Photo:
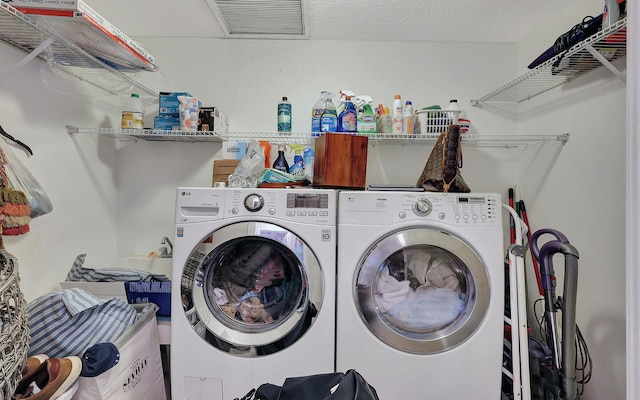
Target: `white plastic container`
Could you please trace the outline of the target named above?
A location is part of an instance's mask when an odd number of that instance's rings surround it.
[[[413,134],[414,128],[414,111],[413,106],[411,101],[406,101],[403,110],[403,134]]]
[[[435,109],[429,109],[427,110],[420,110],[416,111],[418,124],[420,129],[420,134],[439,134],[447,130],[448,126],[454,123],[454,118],[457,122],[461,111],[455,111]]]
[[[452,125],[453,124],[457,124],[460,112],[462,111],[457,101],[457,99],[452,99],[449,104],[446,110],[448,112],[448,116],[451,120]]]
[[[618,2],[617,0],[605,0],[605,4],[603,12],[602,21],[602,27],[603,29],[611,27],[611,25],[615,24],[620,18],[620,14]]]
[[[144,107],[140,99],[138,94],[132,93],[125,103],[122,113],[121,126],[122,129],[144,129]]]
[[[393,108],[392,113],[392,134],[402,134],[403,130],[403,107],[401,97],[400,95],[395,95],[392,107]]]

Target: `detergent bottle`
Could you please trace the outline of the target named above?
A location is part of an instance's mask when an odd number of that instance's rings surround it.
[[[304,176],[304,160],[302,154],[304,150],[304,146],[297,144],[290,144],[289,146],[294,152],[294,158],[293,163],[290,167],[288,172],[293,175],[300,176]]]
[[[329,91],[322,91],[320,97],[314,105],[312,109],[312,119],[311,128],[312,136],[320,136],[321,128],[321,118],[324,112],[326,104],[326,101],[329,96]]]
[[[327,96],[326,99],[323,113],[321,117],[320,124],[320,132],[337,132],[338,124],[337,111],[332,99],[331,94],[327,92]]]
[[[273,164],[272,168],[273,168],[279,171],[285,172],[289,173],[289,165],[286,159],[283,145],[279,145],[278,150],[278,155],[276,159]]]

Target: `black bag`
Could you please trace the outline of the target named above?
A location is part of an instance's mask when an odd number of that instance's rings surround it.
[[[287,378],[282,387],[268,383],[260,385],[257,389],[253,389],[246,395],[240,399],[237,398],[233,400],[350,400],[380,400],[374,388],[356,371],[352,369],[344,373],[340,372]]]

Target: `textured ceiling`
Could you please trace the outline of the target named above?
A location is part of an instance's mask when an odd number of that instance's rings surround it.
[[[309,40],[339,39],[368,40],[496,42],[518,42],[551,17],[578,0],[368,0],[308,0]],[[135,37],[226,37],[205,0],[86,0],[88,4],[128,35]]]

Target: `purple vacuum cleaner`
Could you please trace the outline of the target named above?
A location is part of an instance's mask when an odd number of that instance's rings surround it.
[[[576,341],[576,308],[578,273],[578,261],[579,255],[577,250],[562,233],[553,229],[542,229],[535,232],[531,237],[529,244],[533,256],[538,260],[544,294],[544,322],[545,334],[543,339],[551,351],[551,360],[542,362],[534,375],[532,371],[532,394],[543,394],[542,400],[574,400],[578,398],[576,371],[577,360]],[[556,279],[552,260],[554,255],[561,253],[564,257],[565,267],[563,293],[563,298],[556,297]],[[544,234],[552,235],[555,239],[547,242],[540,247],[539,240]],[[559,333],[556,316],[559,309],[562,314],[562,325]]]

